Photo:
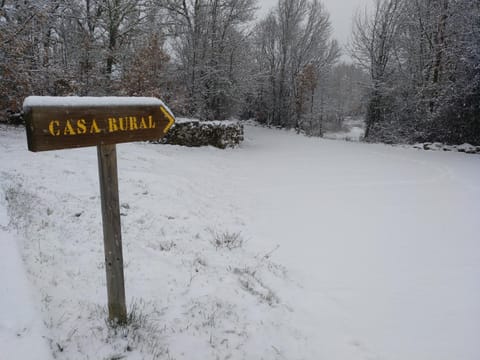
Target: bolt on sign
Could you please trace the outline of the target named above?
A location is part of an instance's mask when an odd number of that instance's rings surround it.
[[[26,126],[28,149],[33,152],[93,146],[97,146],[97,150],[102,212],[109,318],[114,323],[125,324],[127,319],[124,283],[123,256],[122,250],[116,150],[116,143],[157,140],[163,137],[175,122],[173,115],[163,102],[155,98],[129,97],[53,97],[31,96],[26,98],[23,104]]]

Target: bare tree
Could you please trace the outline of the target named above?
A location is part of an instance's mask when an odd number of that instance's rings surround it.
[[[323,72],[329,69],[337,59],[339,55],[339,47],[335,41],[330,40],[330,27],[329,16],[319,1],[295,0],[280,0],[276,9],[257,25],[255,44],[257,51],[257,63],[259,67],[259,87],[266,100],[260,105],[268,108],[260,110],[264,121],[277,125],[291,127],[302,128],[303,117],[308,111],[305,106],[307,101],[306,92],[309,88],[311,100],[319,83],[315,79]],[[310,109],[314,109],[311,102]]]
[[[47,70],[52,59],[50,50],[52,31],[52,22],[58,7],[58,2],[38,1],[5,1],[0,2],[0,110],[7,109],[13,112],[18,111],[24,96],[31,92],[43,93],[50,86],[51,82],[50,74]]]
[[[357,62],[370,72],[372,84],[371,94],[366,117],[366,126],[365,137],[368,138],[373,125],[382,122],[385,117],[385,110],[388,106],[386,96],[386,86],[395,69],[392,65],[396,43],[402,23],[404,0],[376,0],[374,5],[373,16],[366,14],[357,14],[354,23],[352,49],[352,55]]]
[[[252,19],[255,9],[255,0],[187,0],[181,1],[165,0],[162,5],[168,10],[172,23],[171,32],[174,36],[174,48],[183,76],[183,80],[190,100],[189,113],[198,115],[202,118],[223,118],[230,115],[235,93],[235,82],[242,80],[236,77],[238,60],[242,55],[247,34],[245,24]]]

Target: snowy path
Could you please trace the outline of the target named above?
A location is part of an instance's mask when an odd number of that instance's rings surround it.
[[[0,131],[0,189],[9,192],[9,213],[16,232],[26,274],[41,306],[41,315],[23,311],[34,308],[27,302],[12,313],[0,312],[0,320],[42,317],[46,328],[31,325],[30,346],[37,346],[40,335],[49,341],[53,355],[59,359],[104,359],[127,354],[129,359],[155,358],[196,359],[232,358],[237,359],[442,360],[478,360],[480,356],[480,241],[480,156],[452,153],[428,152],[384,146],[306,138],[289,132],[246,127],[246,142],[238,149],[222,151],[210,148],[193,149],[145,144],[126,144],[118,147],[127,297],[139,300],[147,321],[132,338],[117,338],[103,326],[105,290],[95,148],[28,154],[23,131]],[[247,242],[240,249],[227,250],[212,245],[216,233],[241,233]],[[2,232],[1,253],[12,250],[10,239]],[[26,290],[16,289],[27,299]]]
[[[243,185],[246,193],[254,188],[255,209],[252,221],[260,238],[272,246],[280,244],[274,258],[303,277],[304,288],[297,293],[293,292],[291,301],[299,300],[310,330],[310,344],[317,348],[322,358],[349,359],[473,359],[479,359],[480,307],[480,157],[454,154],[424,152],[373,145],[307,139],[279,131],[274,138],[269,131],[254,129],[248,148],[251,155],[239,168],[239,174],[252,174]]]

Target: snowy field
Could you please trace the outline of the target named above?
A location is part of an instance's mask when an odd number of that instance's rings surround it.
[[[131,316],[131,326],[116,330],[106,326],[106,293],[96,148],[36,153],[28,153],[23,129],[0,128],[0,339],[0,359],[191,359],[434,360],[480,360],[480,156],[456,153],[430,152],[385,146],[302,137],[291,132],[247,126],[245,142],[238,149],[188,148],[140,143],[117,145],[127,298]]]

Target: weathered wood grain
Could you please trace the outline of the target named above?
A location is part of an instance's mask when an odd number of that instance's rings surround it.
[[[116,145],[97,145],[101,201],[103,224],[104,244],[109,316],[110,321],[120,324],[125,324],[127,320],[124,283],[122,244],[119,201],[116,150]]]

